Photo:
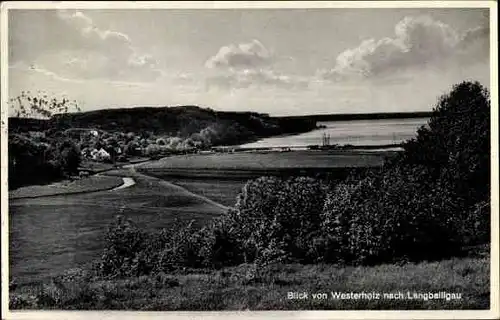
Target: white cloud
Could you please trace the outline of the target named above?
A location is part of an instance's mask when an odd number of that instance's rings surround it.
[[[79,44],[81,49],[87,51],[98,51],[106,54],[110,54],[118,52],[122,53],[127,56],[133,53],[132,45],[132,41],[126,34],[110,30],[103,30],[96,26],[91,18],[78,11],[74,12],[70,12],[63,10],[59,10],[57,16],[74,28],[77,34],[79,33],[79,39],[76,39]]]
[[[305,88],[309,85],[307,80],[296,76],[285,75],[279,74],[269,69],[246,69],[238,71],[234,71],[223,73],[207,78],[206,84],[208,89],[215,87],[227,89],[239,89],[252,87],[267,86],[289,89],[290,88]]]
[[[44,20],[35,19],[39,29],[33,28],[28,31],[21,27],[19,34],[27,39],[15,39],[22,42],[32,43],[31,39],[43,39],[40,41],[36,40],[29,47],[38,54],[24,55],[14,44],[14,51],[11,61],[37,65],[39,69],[57,73],[61,77],[71,79],[100,79],[114,81],[153,81],[162,74],[154,57],[146,53],[139,52],[128,35],[114,30],[108,30],[98,27],[91,18],[82,12],[78,11],[58,10]]]
[[[34,64],[28,65],[22,62],[18,62],[8,67],[9,68],[9,72],[15,72],[34,73],[42,75],[53,79],[58,81],[65,82],[69,82],[80,83],[83,82],[77,79],[72,79],[61,76],[49,70],[47,70],[38,66]]]
[[[216,87],[226,89],[238,89],[263,86],[270,86],[278,88],[302,88],[307,87],[308,81],[297,76],[285,75],[273,70],[273,64],[276,60],[274,54],[268,49],[258,40],[253,41],[236,45],[234,44],[222,47],[217,53],[206,61],[205,66],[211,73],[206,81],[206,87],[209,89]]]
[[[206,61],[205,66],[211,69],[244,69],[260,67],[271,63],[273,55],[260,41],[254,39],[248,43],[243,43],[236,45],[233,44],[228,46],[221,47],[217,53]]]
[[[406,17],[395,26],[395,38],[372,39],[364,41],[357,47],[345,50],[337,56],[336,64],[332,70],[323,70],[318,73],[321,78],[337,81],[378,77],[397,73],[408,68],[419,67],[445,68],[453,64],[459,64],[465,60],[470,61],[481,61],[488,56],[488,40],[489,30],[483,26],[467,31],[462,34],[446,24],[435,20],[428,16],[420,16],[416,17]],[[472,45],[478,47],[474,51]]]

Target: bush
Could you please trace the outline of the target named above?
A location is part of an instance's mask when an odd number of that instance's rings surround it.
[[[321,214],[326,193],[326,188],[320,181],[310,178],[300,177],[283,180],[273,177],[263,177],[246,183],[238,199],[235,211],[230,212],[228,217],[235,229],[236,236],[244,253],[246,262],[250,262],[256,259],[265,263],[269,262],[295,260],[295,261],[308,262],[315,258],[310,245],[315,233],[319,230]]]
[[[128,276],[138,276],[161,272],[169,272],[186,268],[197,268],[202,267],[208,258],[200,255],[201,250],[207,247],[208,237],[202,237],[203,233],[193,227],[192,222],[187,225],[176,222],[170,228],[155,232],[146,232],[140,229],[130,221],[119,215],[116,222],[109,228],[105,238],[105,248],[97,267],[98,273],[102,276],[110,278]]]
[[[324,261],[358,264],[371,264],[383,262],[392,262],[403,259],[416,260],[435,259],[456,252],[460,243],[460,237],[456,229],[462,222],[456,214],[460,207],[438,186],[433,189],[418,181],[419,173],[426,170],[420,167],[410,168],[396,167],[389,171],[381,171],[376,175],[367,177],[357,183],[341,183],[328,196],[325,204],[322,227],[323,237],[319,243],[324,251]]]
[[[231,218],[232,216],[230,211],[227,215],[216,219],[210,224],[199,231],[200,247],[199,255],[202,257],[202,265],[205,267],[213,268],[217,269],[226,266],[238,265],[244,261],[240,238],[237,232],[237,227]]]
[[[105,236],[105,248],[100,260],[99,269],[100,274],[104,276],[112,277],[128,275],[132,275],[137,276],[143,274],[147,274],[151,269],[151,264],[144,263],[144,250],[146,250],[147,239],[148,235],[139,229],[130,221],[119,215],[116,222],[108,230]]]

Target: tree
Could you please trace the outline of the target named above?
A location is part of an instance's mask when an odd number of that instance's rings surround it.
[[[135,156],[140,155],[140,151],[138,151],[139,146],[138,142],[131,140],[133,141],[129,141],[124,148],[123,153],[128,156]]]
[[[79,148],[70,140],[66,139],[60,130],[53,128],[46,131],[46,138],[42,141],[35,141],[22,134],[9,134],[9,187],[35,183],[45,183],[62,177],[66,174],[76,173],[80,160]],[[47,94],[40,92],[33,94],[28,91],[23,91],[19,96],[10,99],[9,104],[16,112],[17,117],[26,118],[43,118],[53,120],[57,115],[67,113],[73,110],[80,111],[75,101],[71,101],[66,98],[49,98]],[[36,119],[24,119],[20,123],[37,123]]]
[[[147,156],[154,156],[159,154],[161,150],[159,145],[155,144],[151,144],[146,147],[145,154]]]
[[[490,98],[489,91],[477,82],[463,82],[454,86],[451,92],[442,96],[439,100],[427,127],[420,128],[417,137],[404,145],[403,163],[423,165],[429,169],[433,178],[442,180],[446,186],[452,190],[458,198],[461,198],[466,206],[472,205],[489,197],[490,185]]]
[[[47,119],[52,117],[57,114],[65,114],[71,111],[82,111],[77,104],[76,100],[70,100],[65,97],[59,98],[53,97],[49,98],[49,94],[39,91],[35,94],[28,91],[22,91],[21,94],[16,97],[9,99],[10,107],[15,110],[16,117],[31,118],[43,118]]]
[[[119,153],[117,151],[119,147],[118,140],[114,137],[110,137],[105,140],[105,145],[104,149],[110,154],[111,160],[114,164]]]
[[[65,140],[57,144],[57,149],[59,153],[60,157],[60,161],[62,166],[63,171],[67,174],[74,174],[78,172],[78,168],[80,164],[81,160],[80,150],[76,144],[70,139]]]

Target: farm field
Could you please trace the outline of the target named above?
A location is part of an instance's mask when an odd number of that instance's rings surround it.
[[[138,165],[137,170],[146,174],[169,181],[194,193],[202,195],[216,202],[229,206],[235,206],[237,196],[247,181],[265,175],[279,175],[283,176],[299,174],[314,175],[328,172],[340,176],[344,176],[349,172],[348,168],[371,167],[381,165],[385,155],[393,154],[389,152],[330,151],[295,151],[291,152],[239,152],[233,153],[199,154],[166,157],[160,160]]]
[[[236,204],[237,197],[246,182],[244,179],[218,179],[214,178],[200,179],[193,179],[185,178],[183,179],[169,179],[169,181],[192,192],[206,197],[221,204],[232,207]]]
[[[9,201],[9,245],[10,277],[21,283],[37,282],[68,269],[80,266],[93,260],[102,253],[103,237],[109,224],[120,214],[128,218],[145,230],[166,227],[176,219],[187,222],[193,220],[199,225],[224,212],[223,206],[213,204],[210,200],[195,196],[185,189],[137,174],[134,178],[136,185],[120,190],[31,199],[13,199]],[[123,181],[119,176],[131,176],[128,172],[116,172],[118,180]]]
[[[345,151],[304,151],[282,152],[248,152],[226,153],[200,154],[195,154],[166,157],[157,161],[140,164],[136,166],[142,170],[160,169],[164,170],[179,169],[185,169],[236,170],[255,170],[276,169],[299,168],[325,168],[368,167],[381,165],[385,156],[394,153],[390,152],[369,152],[349,150]]]

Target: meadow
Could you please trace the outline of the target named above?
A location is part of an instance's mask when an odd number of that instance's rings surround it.
[[[160,273],[156,275],[108,280],[94,279],[82,269],[73,269],[49,283],[18,288],[11,293],[10,307],[29,309],[86,309],[170,311],[251,310],[416,310],[489,309],[489,283],[490,261],[488,257],[488,245],[477,248],[466,258],[455,258],[433,262],[410,263],[403,265],[386,264],[368,267],[337,266],[328,264],[302,265],[298,264],[273,264],[256,271],[253,265],[244,264],[219,270],[187,270],[173,274]],[[408,293],[426,294],[444,292],[451,294],[461,294],[460,299],[408,299]],[[333,299],[331,293],[365,293],[380,294],[379,298],[351,299]],[[308,299],[288,299],[288,292],[308,292]],[[326,293],[327,299],[317,299],[311,295],[318,293]],[[401,298],[384,298],[383,294],[401,294]]]
[[[382,165],[385,156],[395,153],[390,151],[384,152],[371,152],[351,150],[311,151],[278,152],[267,151],[253,152],[196,154],[172,156],[164,158],[158,161],[145,163],[138,166],[141,170],[149,170],[154,171],[155,169],[168,170],[173,170],[186,169],[190,170],[199,169],[222,170],[257,170],[297,168],[301,169],[306,168],[335,168],[358,167],[369,167]]]
[[[201,195],[221,204],[232,207],[236,202],[237,197],[246,182],[244,179],[222,179],[212,178],[200,179],[179,178],[175,179],[169,179],[169,181],[176,185],[180,186],[194,193]]]
[[[119,186],[124,182],[120,177],[100,176],[95,175],[87,178],[70,181],[68,180],[47,185],[37,185],[21,187],[9,192],[9,199],[15,199],[50,196],[94,192],[98,191],[109,190]]]
[[[281,152],[245,152],[183,155],[167,157],[157,161],[150,162],[137,166],[138,171],[176,184],[194,193],[202,195],[214,201],[227,206],[234,206],[238,195],[242,188],[248,180],[267,175],[280,176],[307,175],[330,175],[339,178],[344,178],[350,172],[350,168],[363,168],[380,166],[386,156],[390,156],[393,152],[387,151],[373,152],[351,151],[303,151]]]
[[[179,187],[142,176],[134,176],[136,184],[129,188],[113,191],[106,191],[29,199],[13,199],[9,201],[9,245],[10,277],[21,283],[37,282],[47,279],[68,269],[79,266],[99,257],[104,245],[103,237],[108,226],[119,213],[132,220],[139,226],[148,230],[165,227],[175,220],[186,221],[194,220],[200,225],[221,214],[224,210],[202,198],[193,196],[190,192]],[[107,178],[122,182],[121,177],[131,175],[125,171],[116,171],[107,174],[117,176]]]

